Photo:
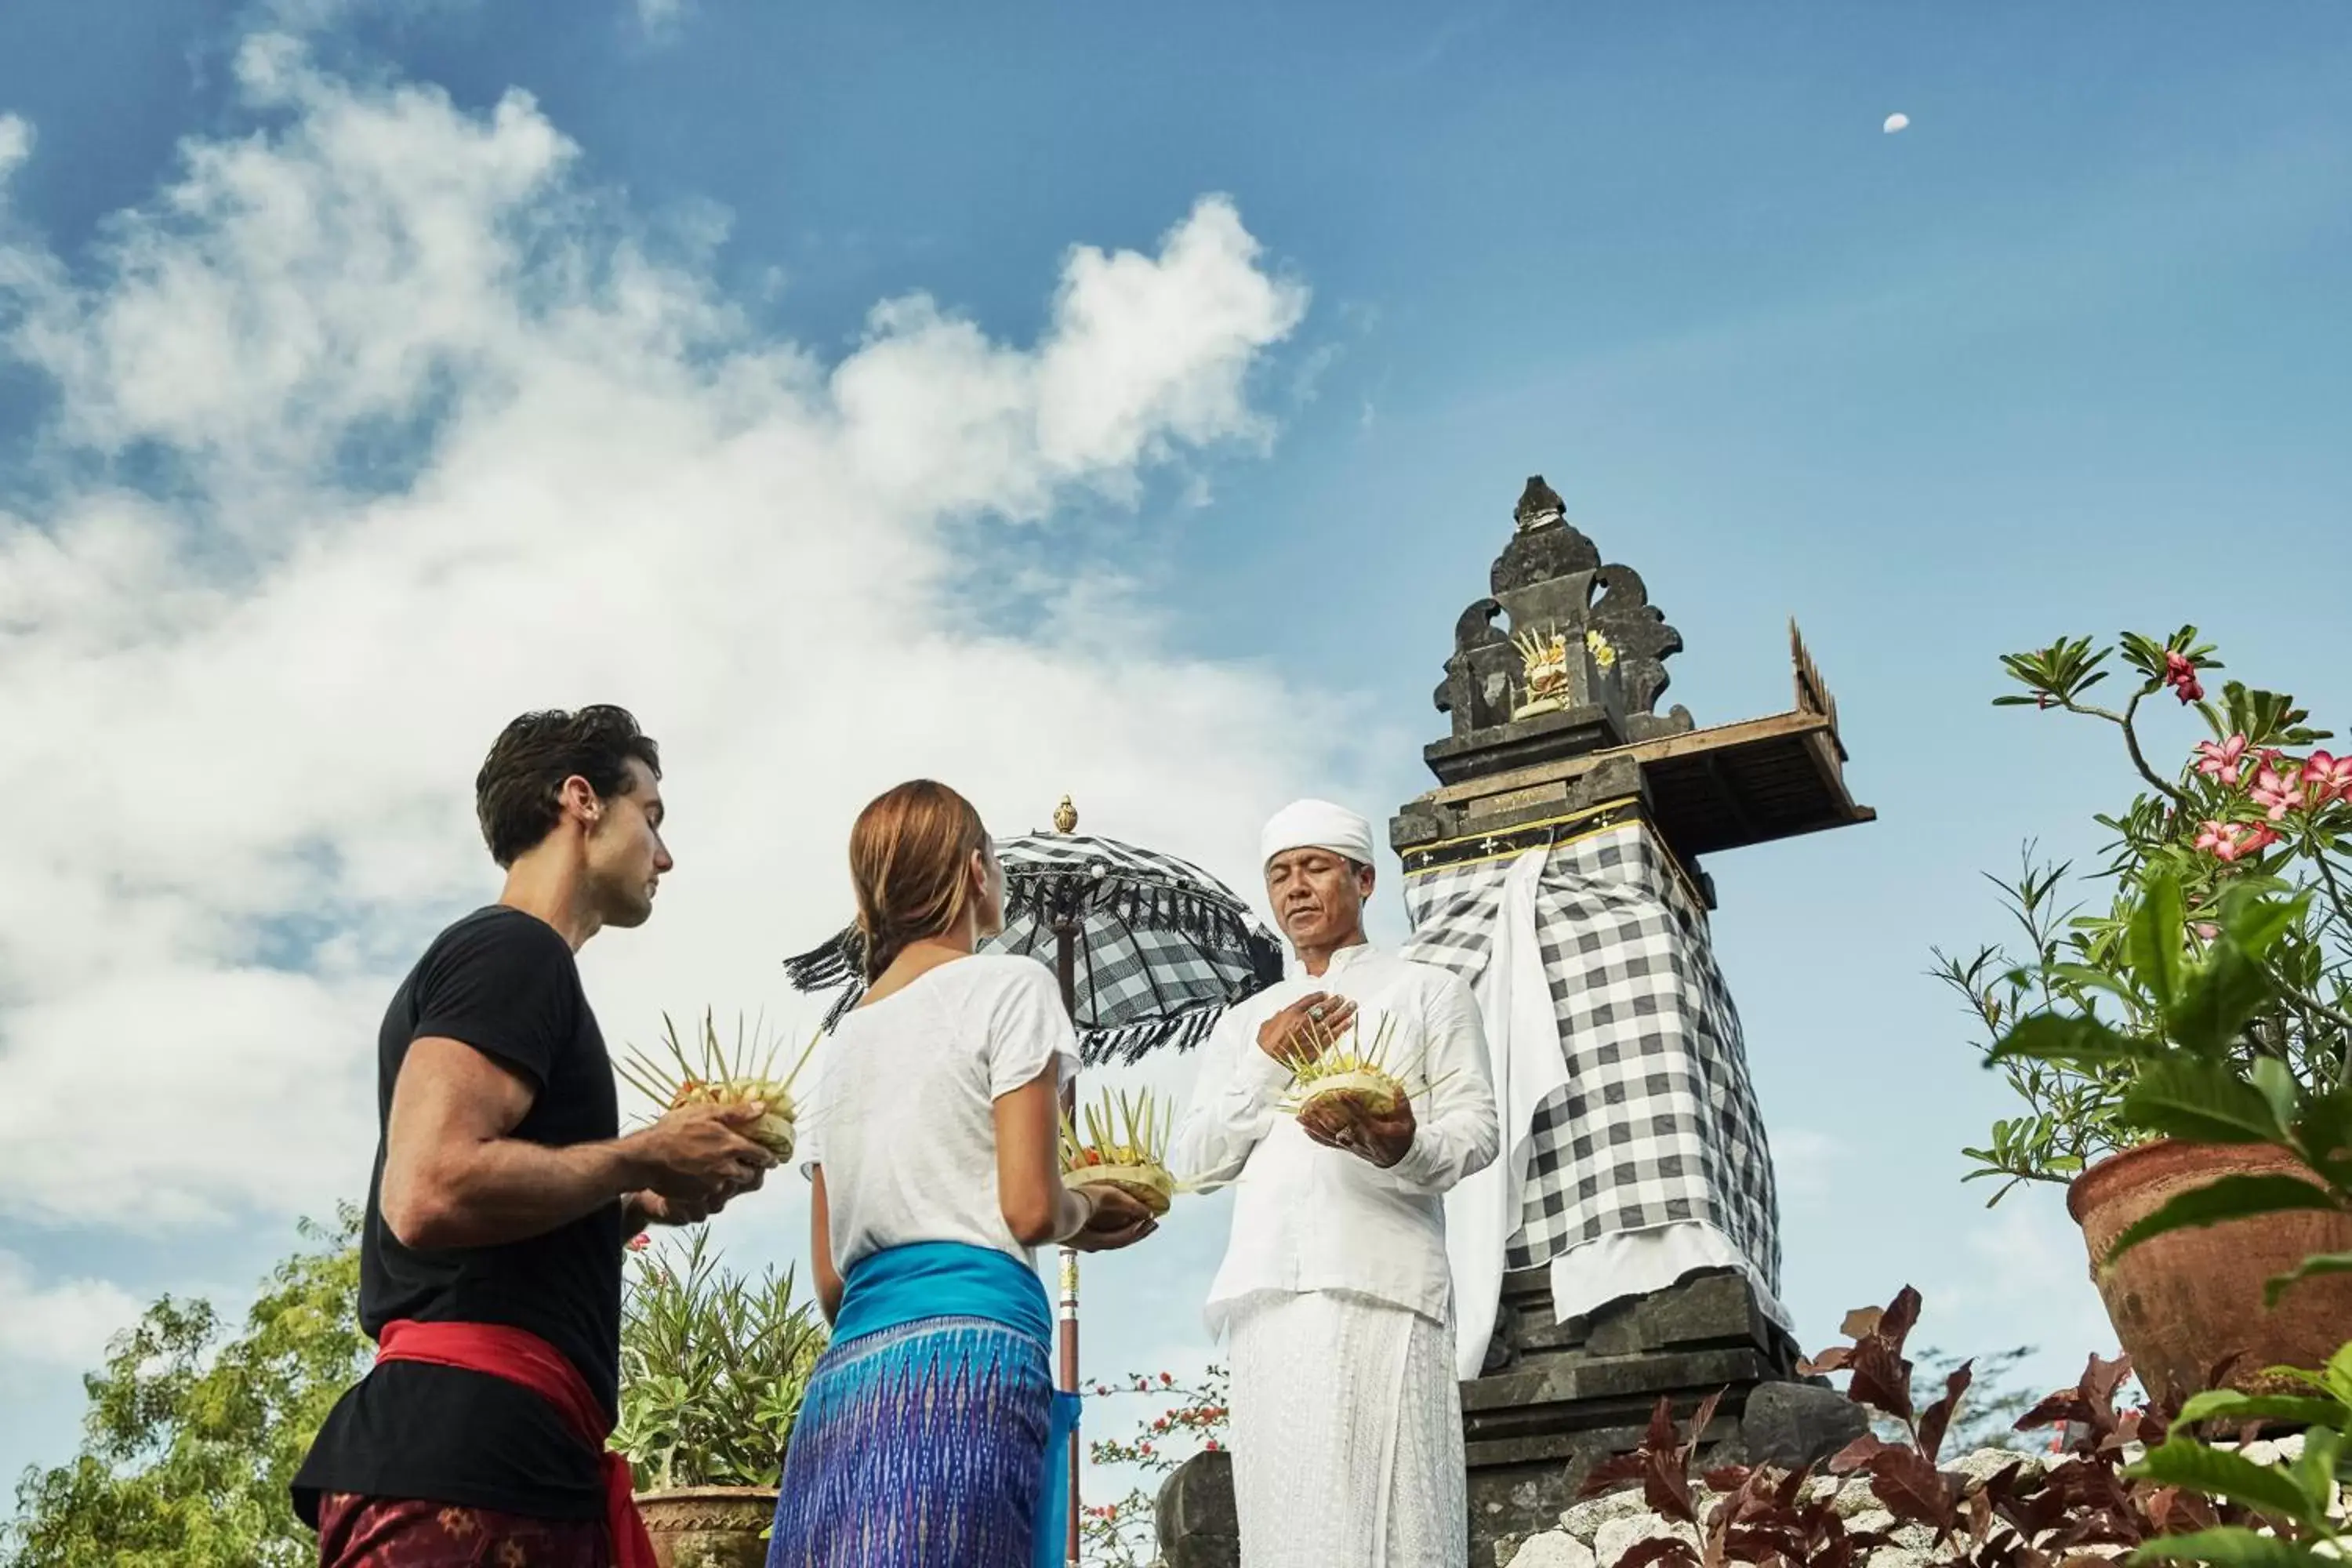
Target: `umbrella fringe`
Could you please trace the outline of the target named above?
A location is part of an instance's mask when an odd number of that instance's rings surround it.
[[[865,940],[862,932],[853,924],[816,949],[784,961],[787,978],[796,990],[806,994],[856,982],[861,988],[864,981]]]
[[[1134,1065],[1154,1051],[1170,1047],[1181,1052],[1196,1047],[1210,1035],[1228,1004],[1219,1001],[1201,1004],[1173,1016],[1110,1028],[1081,1031],[1081,1060],[1086,1066]]]

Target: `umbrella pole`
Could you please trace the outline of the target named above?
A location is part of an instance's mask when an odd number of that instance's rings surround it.
[[[1065,1244],[1059,1249],[1059,1288],[1058,1317],[1060,1387],[1072,1394],[1078,1392],[1078,1256],[1076,1249]],[[1076,1019],[1075,955],[1076,921],[1065,917],[1055,921],[1057,977],[1066,1009]],[[1079,1491],[1082,1466],[1078,1435],[1074,1430],[1069,1458],[1066,1561],[1073,1568],[1080,1562]],[[1076,1121],[1075,1084],[1064,1085],[1062,1099],[1065,1110]]]

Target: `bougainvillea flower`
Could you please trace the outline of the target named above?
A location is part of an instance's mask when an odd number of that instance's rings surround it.
[[[2197,771],[2204,775],[2215,778],[2225,786],[2235,787],[2241,781],[2241,764],[2250,742],[2244,734],[2235,734],[2221,742],[2200,742],[2197,747]]]

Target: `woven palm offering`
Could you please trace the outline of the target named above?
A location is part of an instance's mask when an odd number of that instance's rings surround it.
[[[1105,1090],[1097,1103],[1083,1107],[1084,1137],[1066,1114],[1063,1117],[1061,1141],[1064,1184],[1073,1187],[1113,1185],[1142,1204],[1156,1216],[1167,1213],[1178,1186],[1165,1164],[1171,1121],[1164,1104],[1148,1089],[1131,1097]]]
[[[1311,1108],[1342,1108],[1355,1123],[1393,1115],[1417,1090],[1408,1087],[1408,1074],[1419,1065],[1396,1062],[1391,1047],[1394,1019],[1383,1016],[1369,1046],[1363,1042],[1360,1018],[1351,1019],[1345,1032],[1334,1034],[1310,1019],[1302,1027],[1316,1053],[1293,1058],[1294,1081],[1281,1103],[1286,1111],[1297,1117]],[[1423,1083],[1419,1093],[1436,1086]]]
[[[614,1069],[635,1089],[667,1111],[695,1104],[741,1105],[761,1102],[763,1114],[743,1132],[782,1162],[789,1160],[795,1146],[796,1108],[790,1090],[823,1033],[814,1037],[788,1072],[778,1078],[775,1068],[785,1042],[781,1037],[761,1045],[756,1033],[748,1034],[740,1019],[733,1047],[722,1041],[707,1009],[700,1040],[689,1048],[667,1014],[664,1017],[667,1054],[648,1054],[635,1048]]]

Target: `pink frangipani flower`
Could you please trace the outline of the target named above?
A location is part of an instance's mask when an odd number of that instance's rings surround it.
[[[2280,835],[2266,825],[2259,824],[2251,826],[2210,820],[2203,824],[2194,847],[2199,850],[2208,852],[2224,863],[2231,863],[2256,854],[2280,841]]]
[[[2273,823],[2282,821],[2289,811],[2301,808],[2305,799],[2300,781],[2294,775],[2292,763],[2286,764],[2288,771],[2283,774],[2275,766],[2265,763],[2256,774],[2250,795],[2254,803],[2266,808],[2269,820]]]
[[[2352,802],[2352,755],[2338,758],[2324,751],[2314,752],[2304,764],[2298,780],[2315,807],[2324,805],[2332,797],[2340,797]]]
[[[2249,744],[2248,738],[2242,734],[2235,734],[2221,742],[2200,742],[2198,745],[2197,771],[2204,775],[2215,778],[2225,786],[2235,787],[2241,781],[2241,764]]]

